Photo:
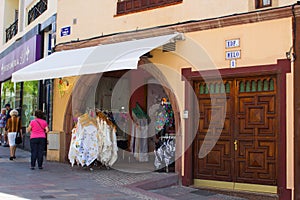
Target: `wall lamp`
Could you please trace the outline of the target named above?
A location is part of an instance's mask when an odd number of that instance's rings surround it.
[[[292,62],[296,60],[296,55],[293,51],[292,53],[293,47],[290,47],[290,49],[287,53],[286,51],[286,58],[290,60]]]

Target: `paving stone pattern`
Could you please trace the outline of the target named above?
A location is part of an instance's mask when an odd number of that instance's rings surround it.
[[[9,159],[9,147],[0,146],[0,175],[1,179],[0,184],[0,199],[26,200],[27,199],[59,199],[63,200],[68,199],[77,200],[135,200],[139,199],[150,200],[188,199],[221,200],[241,200],[241,198],[237,198],[226,195],[208,192],[186,187],[176,186],[147,191],[137,187],[132,187],[133,184],[149,180],[164,179],[170,175],[166,173],[159,173],[155,172],[149,173],[130,173],[109,169],[93,168],[93,170],[77,166],[71,167],[71,164],[45,161],[43,170],[38,169],[30,170],[30,152],[18,149],[16,153],[17,158],[11,162]]]

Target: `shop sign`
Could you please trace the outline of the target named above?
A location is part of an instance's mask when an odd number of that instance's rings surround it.
[[[69,26],[61,28],[61,32],[60,35],[61,37],[70,35],[71,33],[71,28],[72,27]]]
[[[12,73],[13,73],[19,70],[32,63],[41,58],[41,37],[40,35],[36,35],[6,55],[2,58],[0,60],[0,81],[3,81],[11,77]]]
[[[235,50],[237,51],[227,51],[225,52],[225,56],[226,60],[238,59],[241,58],[241,51],[239,50]]]

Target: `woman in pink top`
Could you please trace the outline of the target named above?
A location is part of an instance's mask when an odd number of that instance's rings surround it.
[[[38,168],[43,170],[43,153],[45,149],[46,141],[46,133],[50,131],[49,130],[47,122],[43,119],[44,115],[44,114],[41,110],[37,110],[34,115],[35,119],[31,121],[27,129],[28,132],[31,132],[30,138],[31,156],[31,169],[34,170],[36,162],[37,160],[38,164]]]

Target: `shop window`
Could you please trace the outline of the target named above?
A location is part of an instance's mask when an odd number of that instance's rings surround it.
[[[256,8],[257,9],[267,7],[273,6],[272,5],[272,0],[256,0],[256,6],[255,4]]]
[[[151,9],[153,9],[166,6],[170,6],[175,4],[182,3],[182,0],[118,0],[117,5],[117,15],[126,14],[130,13],[143,11]]]
[[[3,82],[1,85],[1,107],[5,107],[3,106],[8,103],[12,106],[10,107],[16,109],[21,113],[22,127],[27,127],[31,119],[33,119],[33,114],[32,116],[33,111],[37,109],[38,105],[38,81],[34,81],[24,82],[22,87],[22,83],[14,83],[9,80],[10,81]]]
[[[22,125],[23,127],[27,127],[31,119],[33,119],[33,113],[38,107],[38,81],[29,81],[23,83],[23,97],[22,102],[23,100],[22,107],[22,114],[21,112]]]
[[[14,83],[9,80],[7,81],[2,83],[1,86],[1,105],[3,108],[5,104],[8,103],[11,105],[11,108],[15,108],[20,105],[18,103],[20,100],[20,96],[17,95],[20,94],[20,83]]]

